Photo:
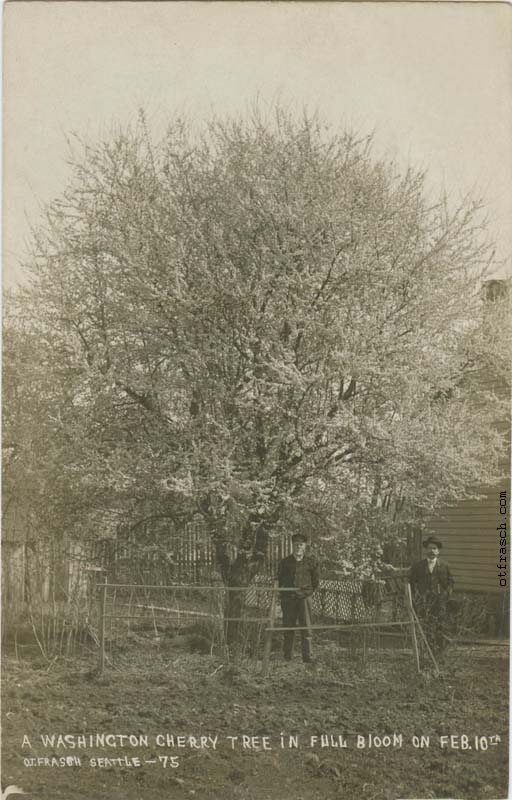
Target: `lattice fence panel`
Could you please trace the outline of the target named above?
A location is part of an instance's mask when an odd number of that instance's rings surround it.
[[[390,620],[396,617],[402,608],[403,582],[398,580],[377,582],[346,579],[344,580],[321,580],[319,588],[312,596],[312,610],[316,617],[337,622],[368,622],[383,618]],[[273,580],[265,575],[257,575],[246,595],[246,605],[264,610],[270,608]],[[268,591],[261,591],[262,586],[268,586]]]

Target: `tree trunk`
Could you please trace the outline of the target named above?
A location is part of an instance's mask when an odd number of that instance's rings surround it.
[[[232,560],[230,555],[225,522],[212,512],[211,496],[204,500],[202,510],[206,517],[215,549],[216,562],[223,581],[228,590],[224,611],[225,625],[225,640],[227,645],[236,649],[242,647],[244,634],[248,632],[243,620],[247,594],[246,590],[254,576],[259,572],[263,564],[268,538],[269,521],[256,512],[250,513],[241,532],[238,544],[236,557]]]
[[[230,566],[227,585],[233,591],[228,591],[225,616],[226,620],[226,641],[228,646],[239,647],[243,644],[244,636],[248,631],[243,620],[246,605],[247,589],[255,575],[259,572],[263,565],[266,546],[268,539],[268,530],[266,525],[259,515],[253,513],[249,516],[241,537],[237,555]]]

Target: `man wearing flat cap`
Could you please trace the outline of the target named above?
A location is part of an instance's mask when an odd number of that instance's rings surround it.
[[[439,555],[442,548],[442,542],[434,536],[429,536],[423,543],[426,553],[426,557],[412,565],[409,578],[413,602],[418,617],[422,623],[426,636],[433,651],[439,653],[444,650],[446,643],[446,634],[448,601],[453,591],[454,581],[448,564],[440,559]]]
[[[278,584],[281,589],[280,598],[283,616],[283,627],[289,629],[284,631],[284,659],[289,662],[292,657],[294,638],[294,627],[300,627],[301,638],[302,660],[307,663],[312,661],[311,605],[310,597],[319,586],[319,577],[318,566],[314,558],[306,554],[307,542],[307,536],[297,533],[292,536],[292,553],[280,561],[278,569]]]

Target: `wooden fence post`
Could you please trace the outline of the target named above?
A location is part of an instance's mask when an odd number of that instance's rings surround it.
[[[413,646],[413,651],[415,658],[418,672],[420,672],[420,663],[418,645],[416,634],[416,623],[412,600],[411,589],[410,585],[407,581],[405,584],[405,599],[410,621],[410,627]]]
[[[104,670],[105,660],[105,630],[106,608],[108,585],[108,580],[106,575],[100,587],[99,610],[100,617],[99,620],[99,648],[98,673],[102,674]]]
[[[272,644],[272,640],[275,615],[277,596],[277,588],[278,584],[275,580],[272,589],[271,601],[269,619],[269,625],[265,635],[264,649],[262,663],[262,674],[266,677],[269,671],[269,664]]]
[[[415,611],[412,607],[412,612],[414,619],[424,643],[426,649],[429,654],[431,659],[434,666],[436,676],[440,675],[439,667],[432,650]]]
[[[308,599],[304,599],[304,617],[306,625],[307,630],[306,632],[309,638],[310,653],[310,657],[313,658],[313,637],[311,617],[309,604],[308,603]]]

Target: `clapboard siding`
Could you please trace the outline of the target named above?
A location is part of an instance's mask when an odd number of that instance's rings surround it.
[[[486,568],[487,561],[487,557],[482,558],[482,546],[480,542],[468,544],[462,539],[453,541],[451,536],[447,543],[447,537],[443,537],[444,546],[443,551],[443,557],[447,557],[447,553],[454,554],[455,558],[461,558],[461,547],[464,547],[463,563],[473,563],[477,565],[483,570]],[[497,548],[499,545],[498,539],[496,540]]]
[[[445,509],[430,519],[428,527],[430,533],[438,536],[443,543],[442,557],[449,563],[454,576],[456,589],[460,591],[476,591],[488,593],[502,593],[504,588],[499,585],[498,571],[500,538],[497,528],[504,520],[508,521],[508,517],[501,515],[499,506],[500,492],[507,491],[507,504],[510,503],[510,479],[486,491],[480,500],[465,500]]]
[[[494,531],[497,523],[495,523],[496,518],[496,511],[490,508],[487,513],[470,516],[465,512],[459,516],[455,514],[449,518],[445,517],[436,519],[436,523],[437,527],[458,531],[473,533],[478,533],[487,527],[490,531]]]
[[[449,531],[455,536],[460,535],[475,539],[486,539],[491,540],[493,535],[496,531],[497,524],[495,515],[490,512],[488,516],[476,518],[472,520],[452,518],[454,520],[436,520],[436,529],[440,531],[442,530]]]

